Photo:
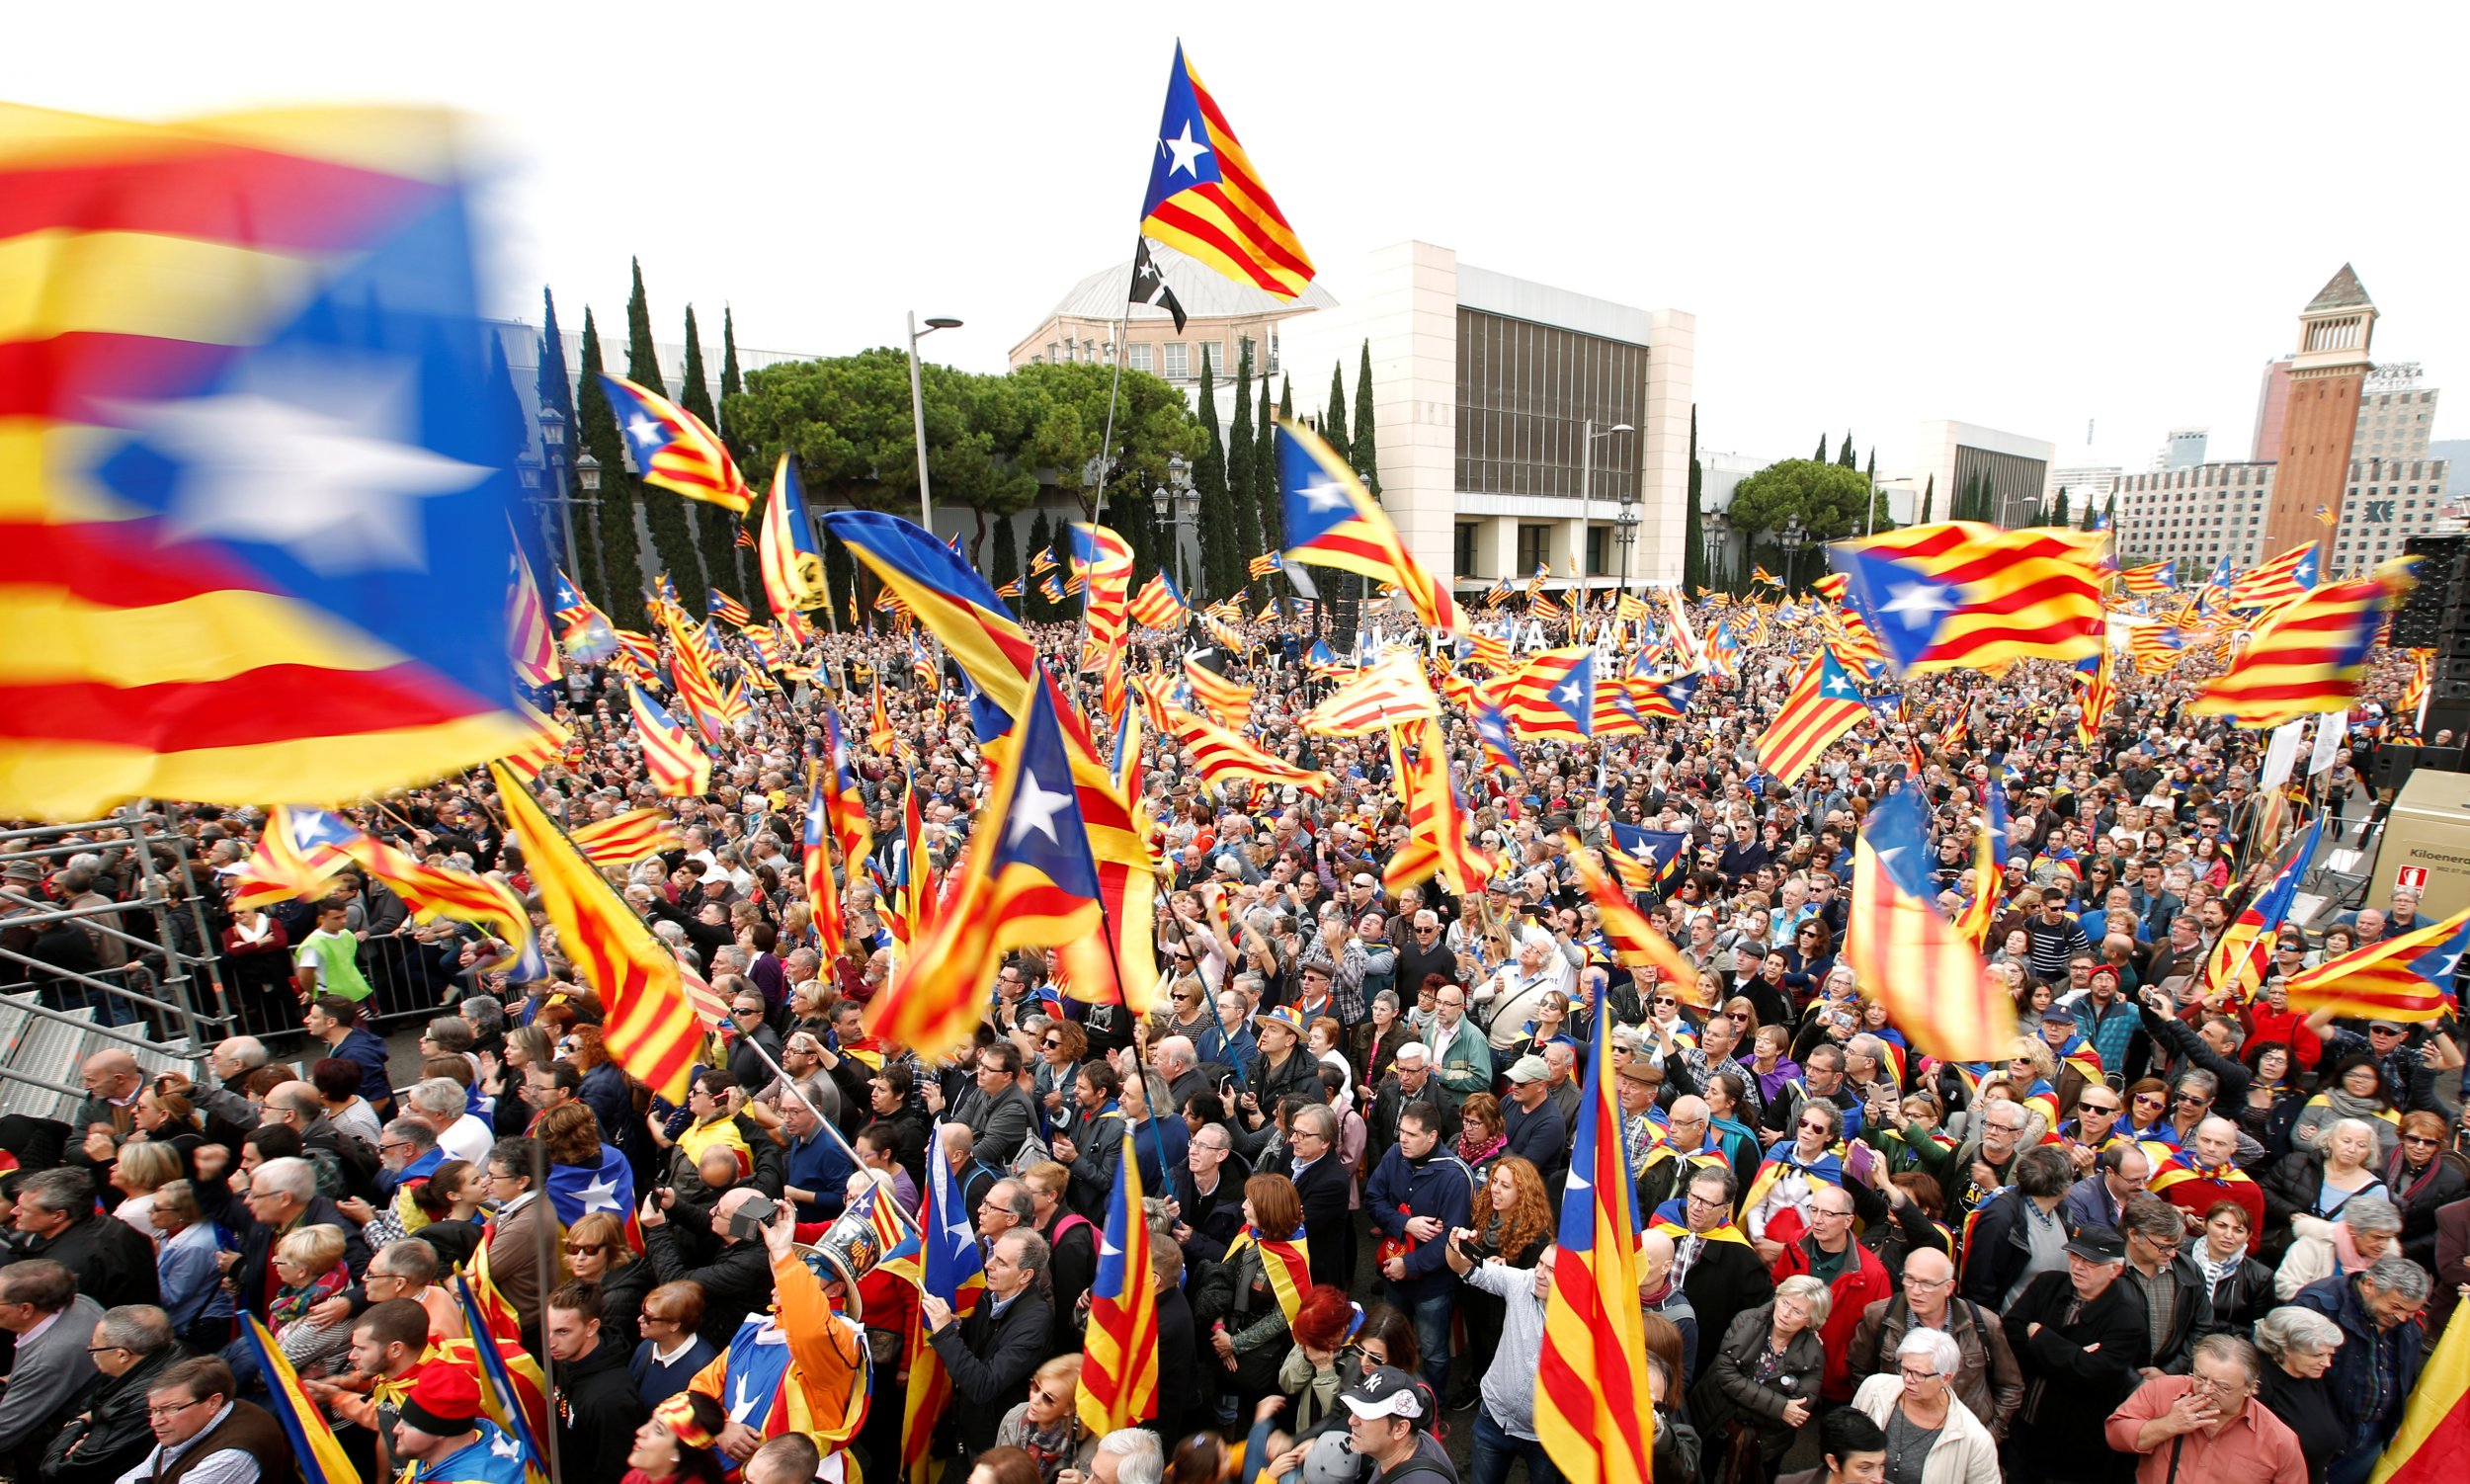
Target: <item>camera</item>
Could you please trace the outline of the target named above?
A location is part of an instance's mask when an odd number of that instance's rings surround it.
[[[763,1241],[765,1229],[776,1216],[779,1208],[775,1201],[764,1197],[758,1197],[741,1206],[729,1219],[729,1231],[731,1236],[741,1241],[758,1242]]]

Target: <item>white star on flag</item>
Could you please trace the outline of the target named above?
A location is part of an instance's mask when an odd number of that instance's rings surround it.
[[[1573,707],[1579,703],[1582,688],[1581,683],[1574,677],[1563,687],[1555,691],[1554,695],[1564,706]]]
[[[1304,486],[1299,493],[1306,505],[1315,510],[1346,508],[1350,503],[1346,492],[1333,481],[1319,480]]]
[[[582,1211],[586,1213],[597,1210],[622,1211],[626,1208],[616,1199],[614,1183],[606,1180],[596,1180],[577,1192]]]
[[[641,446],[658,447],[667,441],[666,431],[662,425],[645,414],[638,413],[636,417],[626,425],[626,433],[630,440]]]
[[[166,529],[170,538],[221,537],[280,546],[320,576],[335,577],[382,569],[418,571],[428,566],[420,500],[465,491],[489,475],[486,467],[446,457],[417,444],[416,385],[410,370],[320,357],[298,365],[264,365],[247,385],[219,394],[131,409],[130,422],[182,466]]]
[[[1161,145],[1173,155],[1173,162],[1170,168],[1170,176],[1179,171],[1197,177],[1197,157],[1210,152],[1210,147],[1192,138],[1192,122],[1186,120],[1180,137],[1162,138]]]
[[[1904,628],[1917,629],[1928,627],[1938,615],[1951,609],[1956,605],[1938,585],[1928,583],[1898,583],[1891,586],[1891,600],[1879,610],[1882,615],[1895,615]]]
[[[1033,830],[1044,835],[1049,841],[1061,845],[1054,818],[1057,813],[1071,798],[1067,793],[1042,789],[1033,776],[1025,774],[1015,796],[1007,843],[1016,847]]]
[[[1848,677],[1838,672],[1829,675],[1821,688],[1829,694],[1841,696],[1852,694],[1852,688]]]

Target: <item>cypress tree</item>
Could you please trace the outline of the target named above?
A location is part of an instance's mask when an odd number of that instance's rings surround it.
[[[1933,505],[1935,497],[1935,472],[1926,481],[1925,494],[1920,513],[1920,524],[1927,525],[1933,522]]]
[[[2066,486],[2061,486],[2056,493],[2053,510],[2053,517],[2049,524],[2055,527],[2064,528],[2070,523],[2070,496]],[[2092,508],[2088,501],[2087,512]]]
[[[1269,377],[1265,367],[1261,380],[1252,485],[1249,495],[1255,512],[1262,551],[1277,551],[1283,548],[1283,520],[1279,501],[1276,436],[1276,419],[1269,395]],[[1283,579],[1275,577],[1264,585],[1264,594],[1282,592],[1285,586]]]
[[[721,507],[698,502],[691,505],[693,533],[710,581],[760,612],[748,594],[748,573],[741,559],[745,551],[734,542],[739,519]],[[695,311],[689,304],[685,316],[686,348],[679,404],[716,431],[720,423],[709,388]],[[758,474],[741,466],[741,477],[759,478]]]
[[[1007,515],[994,518],[995,530],[995,547],[991,560],[992,565],[991,578],[993,586],[999,589],[1023,575],[1022,559],[1013,518]],[[1025,585],[1024,599],[1016,602],[1026,604],[1027,590]],[[1026,610],[1016,607],[1016,612]]]
[[[1347,415],[1347,404],[1342,372],[1334,367],[1331,389],[1321,422],[1321,435],[1344,462],[1353,467],[1350,432]]]
[[[816,537],[825,566],[829,600],[836,610],[830,618],[818,618],[815,626],[819,631],[830,632],[836,624],[848,621],[850,605],[857,591],[857,563],[844,542],[827,530],[817,532]]]
[[[1851,432],[1849,429],[1839,449],[1837,460],[1840,466],[1850,469],[1856,467],[1852,449]]]
[[[1203,447],[1192,472],[1199,501],[1200,579],[1197,592],[1206,601],[1221,601],[1241,585],[1242,559],[1234,550],[1235,533],[1226,480],[1226,452],[1214,405],[1214,365],[1204,356],[1196,410],[1204,428]]]
[[[1024,591],[1024,613],[1033,620],[1044,621],[1053,618],[1055,609],[1039,586],[1059,568],[1050,570],[1028,579]],[[1045,509],[1039,508],[1033,515],[1028,537],[1030,555],[1047,550],[1055,536]]]
[[[633,604],[645,581],[627,475],[623,466],[623,443],[601,379],[604,370],[603,352],[592,310],[588,305],[582,335],[580,385],[577,390],[576,457],[589,453],[599,461],[601,487],[587,511],[587,527],[597,527],[602,588],[593,595],[597,604],[619,624],[631,623]]]
[[[1684,591],[1704,591],[1710,584],[1705,554],[1701,513],[1699,509],[1702,475],[1697,453],[1697,423],[1695,406],[1693,402],[1690,425],[1689,467],[1684,536]]]
[[[1816,450],[1812,457],[1812,462],[1826,462],[1829,456],[1828,448],[1828,439],[1826,433],[1822,432],[1819,438]]]
[[[657,562],[671,577],[683,600],[692,606],[696,589],[707,582],[691,530],[684,497],[657,487],[644,489],[637,478],[632,492],[641,502]],[[628,306],[628,379],[652,391],[667,395],[652,337],[647,298],[638,260],[633,260],[631,293]]]
[[[1249,336],[1239,340],[1238,383],[1231,423],[1226,434],[1226,472],[1230,521],[1239,586],[1250,577],[1245,564],[1267,549],[1261,542],[1255,464],[1258,451],[1253,415],[1252,388],[1252,342]],[[1265,385],[1263,401],[1265,414],[1267,398]]]
[[[2098,522],[2097,501],[2089,495],[2084,504],[2081,520],[2081,529],[2089,533],[2100,529]]]
[[[1357,387],[1353,438],[1351,448],[1355,467],[1369,493],[1377,500],[1381,492],[1377,469],[1377,453],[1368,340],[1362,342]]]
[[[557,455],[563,471],[563,487],[549,492],[572,502],[581,501],[581,491],[573,470],[580,444],[572,384],[564,363],[563,344],[551,291],[543,287],[544,320],[535,387],[537,405],[544,410],[555,409],[565,421],[565,441]],[[597,539],[591,538],[588,513],[578,502],[552,507],[553,517],[562,532],[569,524],[574,529],[577,570],[568,574],[580,592],[592,596],[606,591]],[[563,537],[555,547],[555,560],[562,566],[566,559]]]

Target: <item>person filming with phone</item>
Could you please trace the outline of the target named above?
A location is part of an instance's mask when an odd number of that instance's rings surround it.
[[[691,1280],[702,1287],[705,1312],[698,1336],[724,1349],[748,1314],[765,1310],[774,1296],[771,1265],[764,1246],[763,1227],[774,1213],[775,1203],[752,1188],[734,1188],[720,1196],[702,1227],[669,1218],[696,1213],[696,1207],[679,1203],[674,1189],[663,1187],[647,1195],[638,1213],[647,1251],[661,1283]]]

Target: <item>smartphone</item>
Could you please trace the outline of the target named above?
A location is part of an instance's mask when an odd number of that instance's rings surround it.
[[[1865,1185],[1869,1183],[1876,1156],[1866,1143],[1855,1140],[1844,1161],[1848,1182],[1858,1185]]]
[[[730,1218],[730,1234],[739,1241],[758,1242],[763,1241],[765,1228],[774,1220],[778,1210],[776,1202],[768,1198],[758,1197],[740,1207]]]

